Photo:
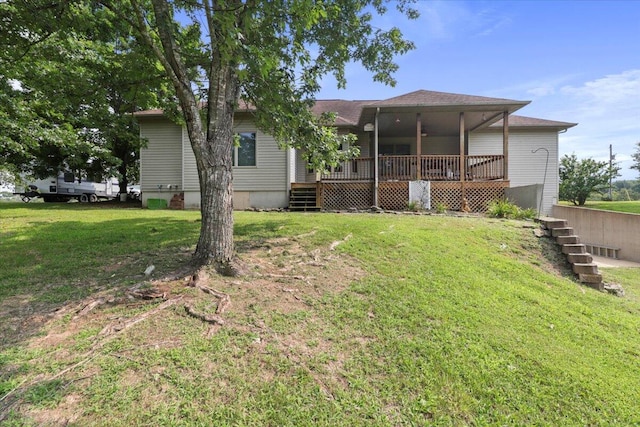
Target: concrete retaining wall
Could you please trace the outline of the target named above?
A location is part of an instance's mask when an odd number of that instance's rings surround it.
[[[580,207],[554,205],[552,210],[553,217],[567,220],[569,226],[574,228],[576,234],[579,235],[582,243],[611,247],[620,248],[619,255],[620,259],[640,262],[640,215],[584,208]]]

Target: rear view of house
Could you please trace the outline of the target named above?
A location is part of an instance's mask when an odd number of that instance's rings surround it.
[[[332,209],[367,208],[375,205],[390,210],[405,209],[409,200],[410,182],[428,182],[431,204],[442,204],[453,210],[460,209],[465,198],[471,210],[484,211],[489,201],[505,197],[505,189],[516,196],[521,187],[530,205],[548,214],[558,195],[558,134],[576,124],[511,115],[529,102],[421,90],[382,101],[318,100],[313,113],[333,112],[337,115],[335,124],[339,132],[356,134],[360,156],[327,171],[315,171],[305,163],[303,154],[292,149],[280,149],[275,140],[255,127],[250,109],[238,110],[234,118],[235,131],[240,137],[240,145],[234,149],[234,208],[239,209],[251,208]],[[173,123],[157,110],[136,113],[142,136],[148,140],[148,145],[141,153],[141,187],[144,206],[151,197],[179,201],[178,207],[198,208],[200,200],[198,178],[194,156],[185,129]]]

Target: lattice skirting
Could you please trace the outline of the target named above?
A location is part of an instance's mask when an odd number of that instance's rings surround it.
[[[491,201],[504,198],[504,189],[509,187],[509,181],[464,182],[464,188],[462,182],[431,181],[431,204],[433,209],[439,204],[445,205],[449,210],[461,210],[462,197],[466,197],[471,210],[475,212],[484,212]],[[373,205],[373,195],[374,187],[373,182],[322,182],[320,188],[320,198],[322,207],[329,210],[360,209],[367,209]],[[408,181],[400,182],[379,182],[379,204],[381,208],[388,210],[406,210],[409,197],[409,190]]]
[[[406,180],[401,182],[379,182],[379,187],[378,200],[380,207],[386,210],[394,210],[398,211],[402,210],[406,210],[409,199],[409,184]]]
[[[320,195],[321,205],[323,209],[332,210],[359,209],[369,209],[373,204],[373,182],[322,182],[320,188]]]
[[[504,189],[509,187],[509,181],[465,182],[463,191],[463,183],[459,182],[445,182],[431,181],[431,204],[434,209],[438,204],[442,204],[451,210],[461,210],[462,197],[466,197],[472,212],[484,212],[491,201],[504,198]]]

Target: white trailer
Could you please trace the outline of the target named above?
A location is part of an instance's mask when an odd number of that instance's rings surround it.
[[[65,202],[75,199],[81,202],[96,202],[100,199],[113,199],[117,197],[119,192],[119,186],[117,181],[113,179],[108,179],[101,182],[95,182],[78,179],[71,173],[60,172],[57,177],[52,177],[35,181],[28,184],[25,192],[13,194],[20,195],[23,201],[28,202],[33,198],[40,197],[46,202]]]

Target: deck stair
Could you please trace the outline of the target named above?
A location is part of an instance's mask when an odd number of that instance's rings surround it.
[[[603,291],[604,287],[602,280],[602,276],[598,271],[597,264],[593,263],[592,255],[587,252],[587,245],[580,242],[580,237],[575,234],[573,228],[568,226],[566,220],[553,218],[541,218],[540,222],[547,235],[555,240],[558,245],[562,247],[562,253],[566,254],[567,259],[572,266],[572,270],[578,277],[579,281],[590,287]]]
[[[293,184],[290,191],[289,204],[289,211],[319,211],[320,207],[318,201],[317,189],[316,184]]]

